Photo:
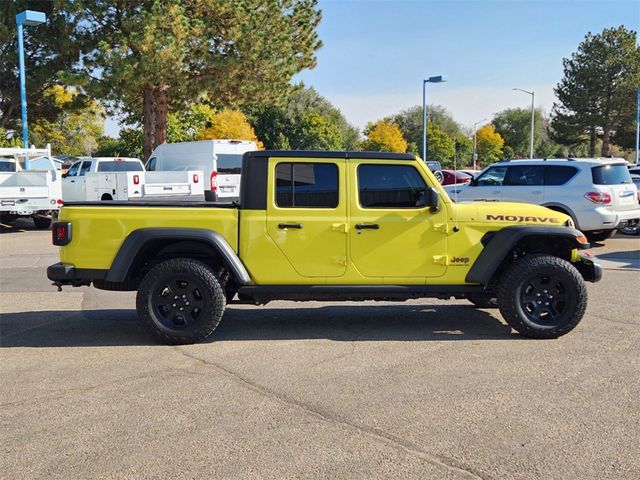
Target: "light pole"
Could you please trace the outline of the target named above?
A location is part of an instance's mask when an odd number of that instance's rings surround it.
[[[639,159],[640,137],[640,87],[638,87],[637,92],[637,104],[636,127],[636,131],[635,152],[635,164],[639,166]]]
[[[24,149],[29,149],[28,135],[27,114],[26,86],[24,52],[23,26],[31,26],[40,24],[46,22],[46,17],[45,13],[36,11],[26,10],[16,15],[16,21],[18,33],[18,44],[19,66],[20,85],[21,107],[23,138]],[[29,170],[29,157],[25,157],[25,170]]]
[[[534,99],[535,95],[533,91],[529,91],[518,88],[512,88],[515,90],[523,92],[528,94],[532,96],[531,115],[531,122],[530,145],[530,158],[533,158],[534,150],[534,120],[535,116],[534,105]]]
[[[441,83],[447,81],[446,77],[439,75],[441,76],[433,76],[423,80],[423,92],[422,90],[423,98],[423,122],[422,126],[423,146],[422,144],[423,161],[427,161],[426,154],[426,133],[427,121],[426,98],[426,83]]]
[[[477,125],[478,125],[487,120],[487,118],[485,118],[473,124],[473,169],[477,171],[477,150],[476,148],[477,144],[476,139]]]

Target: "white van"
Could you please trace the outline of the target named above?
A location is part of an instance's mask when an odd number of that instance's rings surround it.
[[[239,199],[242,158],[245,152],[257,150],[257,145],[251,141],[220,139],[158,145],[154,150],[145,165],[146,171],[202,170],[204,175],[205,199],[209,201],[233,201]]]

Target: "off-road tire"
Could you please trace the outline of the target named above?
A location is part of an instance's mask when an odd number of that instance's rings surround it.
[[[584,280],[576,268],[566,260],[548,255],[531,255],[519,259],[504,272],[498,285],[497,300],[501,314],[509,325],[522,335],[529,338],[546,339],[557,338],[569,332],[576,327],[584,315],[587,303],[587,292]],[[550,319],[536,318],[536,313],[530,311],[537,308],[546,309]],[[545,295],[552,295],[551,299],[546,298],[552,307],[545,307]],[[536,292],[539,287],[542,297],[538,296]],[[530,298],[541,298],[542,304],[538,301]],[[553,312],[557,312],[557,318],[553,319]]]
[[[476,295],[471,295],[467,297],[467,301],[468,300],[477,307],[483,309],[498,308],[497,300],[494,296],[488,295],[478,294]]]
[[[37,229],[44,230],[50,228],[52,222],[51,218],[46,217],[34,216],[33,219],[34,224]]]
[[[226,305],[225,293],[212,269],[204,263],[190,258],[173,258],[158,264],[149,271],[140,283],[136,300],[138,316],[147,329],[157,338],[168,344],[188,344],[200,341],[211,335],[220,322]],[[174,292],[177,298],[187,294],[194,305],[174,303]],[[185,309],[184,313],[179,313],[173,305],[177,305]],[[163,295],[168,287],[170,292],[168,296]],[[196,303],[202,305],[200,309],[194,307]],[[176,318],[180,322],[184,321],[184,326],[176,322]],[[170,302],[165,305],[158,305],[165,302]],[[187,285],[182,287],[180,282]],[[196,315],[195,310],[199,310]]]
[[[589,242],[600,242],[608,239],[613,236],[616,231],[615,229],[610,229],[612,230],[592,231],[584,232]]]

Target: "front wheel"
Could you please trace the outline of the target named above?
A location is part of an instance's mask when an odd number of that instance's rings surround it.
[[[174,344],[188,344],[197,342],[211,335],[221,320],[225,306],[225,293],[212,269],[204,263],[190,258],[177,258],[164,261],[151,269],[143,279],[137,293],[137,310],[139,318],[151,333],[165,343]]]
[[[584,281],[577,269],[569,262],[557,257],[545,255],[534,255],[521,258],[506,270],[499,283],[497,299],[501,314],[509,325],[525,337],[545,339],[560,337],[575,328],[583,317],[587,303],[587,293]]]

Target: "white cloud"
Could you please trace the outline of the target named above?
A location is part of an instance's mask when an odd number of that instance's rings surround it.
[[[427,103],[442,105],[452,114],[454,119],[464,127],[471,127],[473,123],[486,118],[490,119],[496,113],[507,108],[530,108],[531,97],[524,93],[505,88],[444,88],[439,85],[427,86]],[[421,105],[422,101],[421,92],[418,88],[417,94],[382,94],[360,95],[327,95],[328,99],[339,108],[349,121],[360,128],[364,127],[367,122],[377,120],[385,116],[393,114],[412,106]],[[553,92],[554,84],[545,85],[519,85],[518,87],[535,92],[535,108],[543,108],[548,114],[556,98]]]

